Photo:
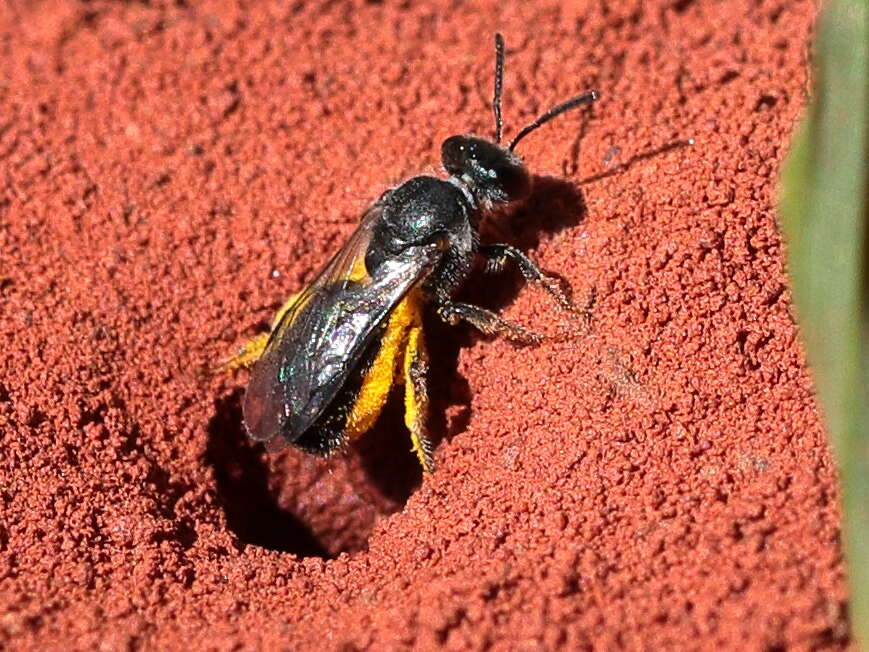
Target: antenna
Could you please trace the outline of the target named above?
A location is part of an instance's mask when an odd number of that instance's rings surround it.
[[[565,112],[574,108],[595,101],[601,96],[597,91],[592,90],[570,99],[553,107],[526,126],[515,136],[508,146],[509,151],[513,151],[520,140],[539,127]]]
[[[501,99],[503,83],[504,55],[505,44],[503,36],[499,33],[495,33],[495,53],[496,51],[493,108],[495,121],[496,143],[500,143],[502,134],[502,130],[503,124],[501,114]]]

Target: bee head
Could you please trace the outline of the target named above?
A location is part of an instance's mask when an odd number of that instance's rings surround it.
[[[531,192],[531,178],[523,162],[515,153],[516,145],[529,134],[556,117],[572,109],[595,101],[600,95],[595,91],[588,91],[554,106],[520,130],[507,146],[501,146],[502,127],[501,106],[505,49],[504,39],[501,34],[495,34],[496,59],[494,95],[492,104],[495,121],[495,141],[467,135],[452,136],[443,142],[441,150],[442,162],[447,171],[466,186],[478,201],[489,203],[506,203],[526,198]]]
[[[464,182],[475,197],[481,200],[497,203],[505,203],[526,198],[531,192],[531,178],[521,159],[507,148],[488,140],[479,137],[458,135],[446,139],[442,144],[441,151],[442,162],[447,171]]]

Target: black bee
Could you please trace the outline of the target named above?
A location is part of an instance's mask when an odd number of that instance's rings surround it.
[[[531,192],[531,176],[514,148],[526,135],[565,111],[596,100],[598,94],[591,90],[556,106],[522,129],[506,147],[501,145],[501,99],[505,40],[497,33],[494,101],[495,141],[469,135],[450,136],[442,143],[441,158],[449,177],[417,176],[390,190],[367,210],[353,234],[306,288],[288,300],[274,320],[271,331],[247,343],[223,368],[254,365],[242,408],[248,436],[276,451],[290,444],[322,456],[344,446],[373,426],[395,382],[405,384],[405,419],[416,455],[426,473],[433,470],[432,448],[426,432],[427,393],[425,383],[428,361],[423,337],[422,308],[429,304],[450,325],[464,320],[485,333],[501,335],[522,343],[537,343],[543,336],[507,321],[481,306],[453,301],[452,297],[470,272],[475,255],[485,258],[489,270],[498,270],[512,260],[527,280],[540,283],[566,309],[574,309],[556,279],[544,274],[526,255],[508,244],[478,244],[478,228],[482,217],[495,205],[525,199]]]

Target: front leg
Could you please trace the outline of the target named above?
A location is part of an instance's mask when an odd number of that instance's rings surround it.
[[[503,336],[513,341],[524,344],[538,344],[544,339],[543,335],[529,330],[521,326],[505,320],[493,312],[481,307],[470,304],[446,300],[437,309],[439,316],[450,325],[456,325],[459,321],[464,320],[486,334]]]
[[[497,272],[502,270],[509,259],[515,263],[526,280],[540,285],[547,292],[554,297],[561,307],[572,312],[585,314],[588,310],[575,307],[569,296],[565,291],[559,279],[548,275],[544,272],[527,256],[515,247],[501,243],[488,245],[479,245],[478,252],[486,261],[486,272]]]

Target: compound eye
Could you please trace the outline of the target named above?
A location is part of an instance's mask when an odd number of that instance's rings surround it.
[[[447,171],[451,174],[457,175],[461,173],[469,153],[469,146],[468,139],[463,136],[453,136],[448,138],[443,142],[441,150],[442,163]]]

